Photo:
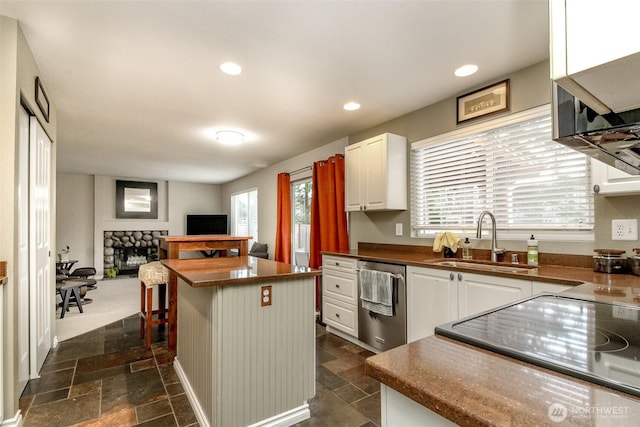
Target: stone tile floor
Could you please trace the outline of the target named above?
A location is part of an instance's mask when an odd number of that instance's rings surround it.
[[[40,373],[40,378],[29,381],[20,400],[25,427],[90,426],[198,426],[196,418],[171,363],[173,356],[167,351],[165,334],[154,330],[154,342],[150,351],[146,350],[139,336],[139,318],[133,316],[63,342],[50,352]],[[380,425],[380,384],[364,374],[364,359],[372,353],[329,333],[322,326],[316,325],[316,396],[309,401],[312,417],[297,426],[371,427]]]

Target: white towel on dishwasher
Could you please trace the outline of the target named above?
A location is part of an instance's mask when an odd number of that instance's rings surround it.
[[[393,316],[393,277],[392,273],[373,270],[361,269],[359,274],[360,282],[360,297],[362,307],[376,313],[388,316]]]

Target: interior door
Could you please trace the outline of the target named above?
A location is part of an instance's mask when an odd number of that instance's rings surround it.
[[[30,369],[29,332],[29,215],[23,214],[18,216],[18,258],[17,262],[18,274],[17,302],[18,328],[18,390],[22,391],[28,382]],[[24,213],[29,212],[29,115],[24,109],[20,109],[19,126],[18,169],[19,174],[17,190],[18,206],[19,212]]]
[[[31,359],[31,378],[36,377],[51,347],[51,331],[53,300],[51,277],[51,214],[50,210],[51,202],[51,141],[40,124],[35,117],[30,117],[30,150],[29,187],[30,215],[30,305]]]

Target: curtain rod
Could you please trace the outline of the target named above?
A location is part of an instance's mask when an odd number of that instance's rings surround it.
[[[292,175],[304,172],[312,169],[312,167],[310,166],[306,166],[299,169],[295,170],[291,172],[288,172],[289,175]]]

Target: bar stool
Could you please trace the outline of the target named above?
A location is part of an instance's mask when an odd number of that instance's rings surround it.
[[[168,312],[166,305],[166,286],[169,280],[169,271],[158,261],[140,265],[138,276],[140,281],[141,291],[140,332],[141,338],[146,338],[145,344],[147,349],[151,349],[151,336],[152,326],[157,325],[163,325],[169,322],[165,316]],[[153,310],[153,288],[159,285],[159,292],[158,297],[159,305],[158,309]],[[152,317],[156,315],[156,320]]]

